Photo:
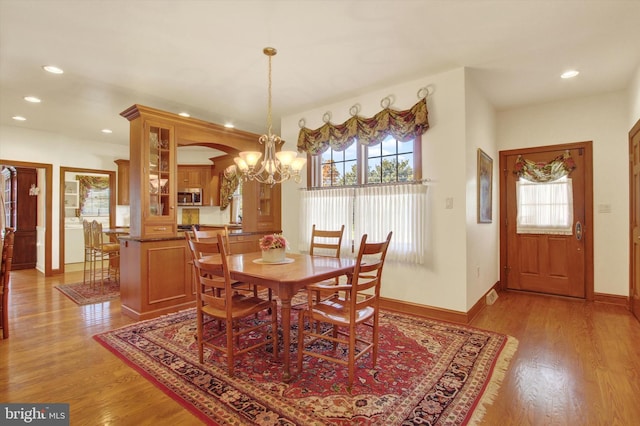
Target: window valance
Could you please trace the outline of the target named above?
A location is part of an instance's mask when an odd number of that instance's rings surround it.
[[[553,160],[547,163],[537,163],[533,161],[524,159],[520,154],[516,161],[514,171],[515,174],[529,181],[541,183],[554,181],[569,174],[577,167],[568,150],[564,154],[560,155]]]
[[[387,107],[370,118],[354,115],[342,124],[332,124],[328,122],[319,128],[314,130],[304,127],[300,130],[297,145],[298,150],[312,155],[316,155],[325,151],[330,147],[337,151],[342,151],[351,145],[356,140],[365,145],[378,145],[389,133],[399,140],[403,142],[415,139],[415,137],[424,133],[429,128],[426,96],[408,110],[398,111]]]
[[[79,181],[80,192],[79,203],[80,212],[83,209],[87,199],[91,190],[104,190],[109,189],[109,178],[102,176],[77,175],[75,179]]]

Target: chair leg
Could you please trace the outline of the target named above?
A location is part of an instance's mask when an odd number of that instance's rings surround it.
[[[306,310],[300,312],[298,320],[298,337],[297,335],[298,343],[298,352],[297,365],[298,375],[302,375],[302,371],[304,344],[304,319],[306,315]]]
[[[234,376],[234,358],[233,354],[234,350],[234,325],[232,321],[231,322],[227,321],[225,324],[226,328],[227,352],[227,362],[228,372],[230,376]]]
[[[201,313],[198,313],[197,316],[197,337],[196,335],[197,340],[199,357],[199,361],[202,365],[203,361],[203,318]]]

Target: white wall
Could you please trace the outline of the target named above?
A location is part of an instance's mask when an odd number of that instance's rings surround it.
[[[467,311],[500,279],[499,266],[499,200],[498,155],[496,136],[495,112],[493,107],[475,87],[467,74],[466,93],[466,191],[467,261],[466,265],[467,293]],[[478,147],[493,159],[492,212],[492,223],[477,223],[477,157]]]
[[[466,223],[469,209],[476,209],[467,205],[467,186],[474,184],[476,168],[475,146],[467,147],[467,130],[465,120],[465,70],[461,68],[448,72],[435,75],[378,90],[339,102],[285,117],[282,121],[282,138],[287,141],[286,149],[294,149],[299,133],[298,121],[303,117],[306,121],[306,127],[314,129],[322,126],[322,115],[331,110],[333,123],[341,123],[349,118],[349,110],[355,103],[361,106],[360,115],[370,117],[381,110],[380,99],[392,94],[395,100],[392,106],[397,109],[407,109],[418,101],[417,93],[420,88],[430,85],[433,91],[427,100],[430,128],[423,136],[423,178],[430,179],[428,195],[427,259],[426,264],[413,266],[390,263],[386,264],[382,293],[384,297],[464,312],[477,301],[467,299],[468,256],[467,243],[468,236]],[[299,238],[299,225],[298,212],[300,184],[284,183],[283,188],[283,232],[296,248]],[[479,285],[474,277],[473,294],[481,287],[494,285],[496,278],[487,278],[495,273],[495,253],[491,253],[485,259],[484,250],[472,259],[487,271],[486,281]],[[484,128],[482,142],[489,152],[496,151],[490,138],[492,124],[484,125],[478,123],[476,127]],[[474,98],[473,110],[485,110],[486,105]],[[453,198],[453,209],[445,209],[445,200],[449,197]],[[471,238],[486,238],[486,229],[492,229],[491,225]],[[468,182],[472,175],[474,182]]]
[[[628,239],[629,210],[628,197],[629,192],[628,181],[628,92],[621,91],[613,93],[504,111],[497,114],[497,138],[499,150],[503,150],[586,141],[593,141],[594,227],[594,292],[628,296],[628,272],[629,268]],[[610,205],[610,213],[599,213],[599,205]]]

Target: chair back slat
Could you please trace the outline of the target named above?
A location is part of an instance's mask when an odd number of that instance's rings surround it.
[[[309,255],[319,255],[340,258],[340,253],[344,231],[344,225],[341,226],[340,230],[317,230],[315,223],[312,228],[312,231]]]
[[[228,228],[225,226],[224,228],[204,230],[200,230],[194,225],[192,227],[192,231],[195,241],[202,241],[217,242],[217,235],[223,235],[226,249],[229,255],[231,254]]]

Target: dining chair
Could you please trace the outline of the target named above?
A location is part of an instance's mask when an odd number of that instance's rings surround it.
[[[342,240],[344,232],[344,226],[343,224],[339,230],[321,230],[317,229],[315,224],[313,224],[310,245],[309,254],[313,256],[323,256],[339,258],[340,256]],[[332,283],[339,284],[339,276],[334,279],[326,282],[327,283],[334,282]],[[320,292],[316,292],[316,300],[321,301],[321,296]]]
[[[0,306],[2,311],[0,317],[3,339],[7,339],[9,335],[8,308],[8,303],[10,276],[14,246],[14,239],[15,233],[13,228],[5,228],[5,233],[2,245],[2,254],[0,270],[0,297],[2,298]]]
[[[204,362],[204,346],[226,355],[228,374],[234,376],[234,361],[237,355],[272,344],[274,358],[278,357],[277,314],[277,306],[274,300],[263,299],[254,295],[235,292],[233,288],[227,261],[227,253],[223,236],[218,234],[217,250],[220,256],[194,259],[198,286],[196,290],[197,328],[196,336],[200,364]],[[205,317],[213,318],[224,324],[223,330],[205,330]],[[246,319],[264,311],[271,320],[251,318],[250,322]],[[198,251],[197,241],[188,240],[192,252]],[[258,332],[262,334],[261,338],[255,337]],[[249,337],[242,339],[243,335]]]
[[[225,242],[228,253],[231,253],[230,244],[228,237],[228,229],[226,226],[224,227],[214,229],[200,230],[193,224],[191,231],[196,241],[212,241],[217,242],[217,235],[221,234],[226,237]]]
[[[192,227],[193,239],[198,242],[213,242],[217,244],[217,236],[222,234],[224,241],[225,247],[228,254],[232,254],[230,245],[228,229],[227,227],[207,230],[200,230],[194,225]],[[242,291],[252,291],[256,297],[259,289],[255,285],[238,281],[234,281],[232,284],[235,290]],[[184,232],[188,240],[191,237],[188,232]],[[206,245],[201,246],[205,249]],[[203,257],[201,255],[197,257]]]
[[[92,240],[92,234],[91,223],[87,219],[83,219],[83,230],[84,252],[83,277],[83,284],[86,284],[87,280],[87,272],[90,283],[93,284],[94,251]],[[89,266],[89,270],[87,271],[87,265]]]
[[[383,267],[392,233],[391,231],[384,242],[367,242],[367,233],[362,237],[353,274],[347,284],[312,284],[306,288],[314,291],[337,290],[346,292],[347,296],[336,293],[326,300],[314,301],[311,290],[308,293],[308,306],[300,312],[298,327],[298,373],[301,374],[305,355],[348,366],[348,389],[351,390],[355,375],[355,362],[370,351],[373,367],[376,365],[378,351],[379,299]],[[319,346],[312,345],[318,340],[332,343],[332,351],[322,351]],[[341,356],[342,352],[338,350],[338,345],[347,348],[348,355],[346,360]],[[367,326],[372,328],[370,337],[361,332],[361,326]],[[321,324],[328,324],[329,328],[322,332]],[[305,329],[305,319],[308,319],[309,326]],[[312,339],[305,340],[308,336]]]
[[[102,224],[96,220],[91,222],[91,238],[93,250],[94,263],[93,270],[93,280],[92,285],[97,284],[98,264],[100,265],[99,276],[101,291],[104,292],[105,266],[106,261],[106,273],[109,280],[114,279],[117,283],[119,280],[119,267],[120,245],[117,243],[105,242]]]

